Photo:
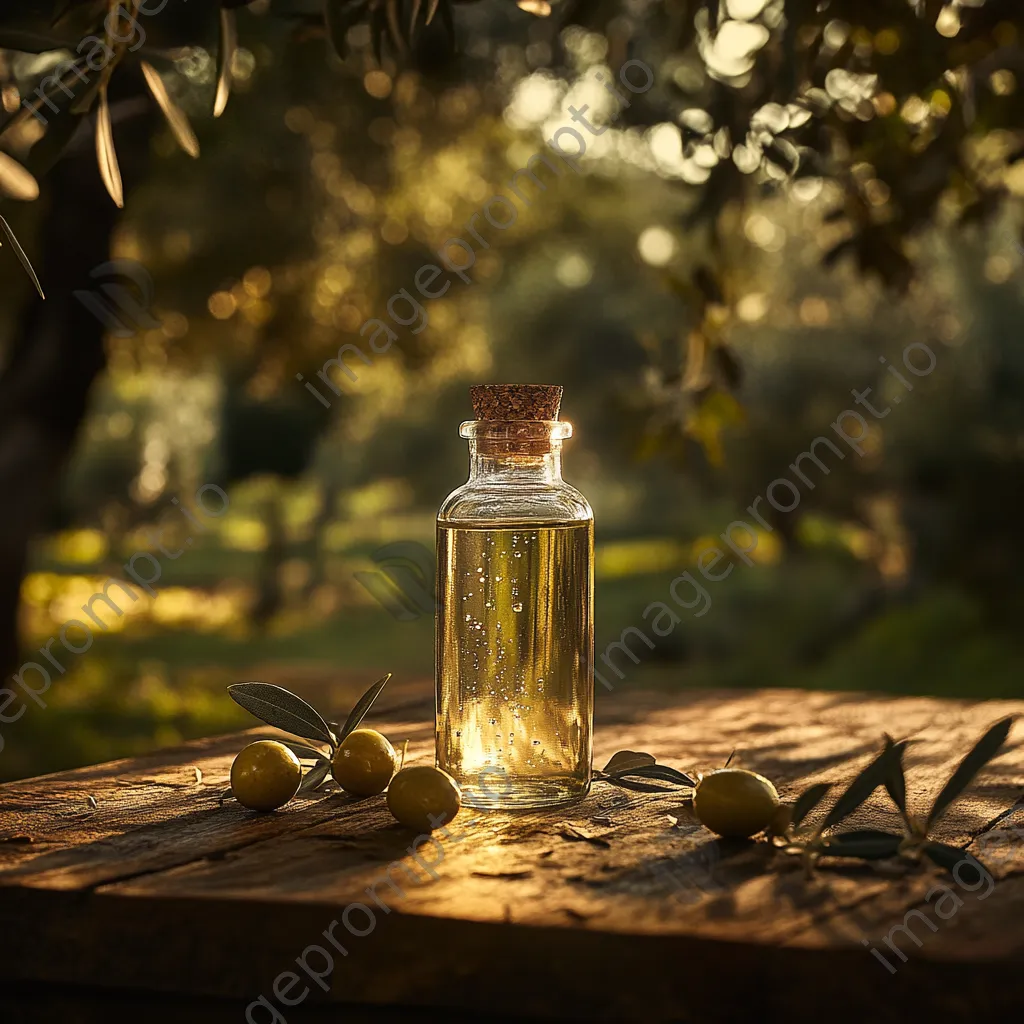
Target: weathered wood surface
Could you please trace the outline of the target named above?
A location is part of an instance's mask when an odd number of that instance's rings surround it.
[[[35,983],[59,984],[52,1020],[75,992],[118,993],[123,1001],[163,992],[192,1006],[207,996],[224,1012],[186,1012],[188,1020],[244,1019],[244,1007],[263,993],[289,1021],[329,1019],[314,1004],[346,1003],[337,1020],[405,1020],[400,1007],[417,1007],[417,1020],[528,1019],[735,1021],[757,1014],[769,1020],[903,1020],[911,1013],[935,1020],[977,1020],[983,1013],[1024,1007],[1024,725],[1016,727],[1006,748],[943,820],[938,837],[983,857],[995,883],[971,893],[934,868],[907,874],[828,862],[812,877],[767,844],[717,841],[680,808],[678,794],[629,794],[625,806],[607,807],[622,792],[597,783],[588,799],[568,809],[516,815],[464,811],[438,849],[426,843],[419,865],[406,852],[413,836],[392,821],[381,797],[358,801],[341,795],[298,800],[269,816],[218,803],[234,752],[255,733],[209,739],[167,752],[0,786],[0,933],[6,936],[1,995],[28,1021]],[[1024,702],[961,702],[783,691],[616,694],[599,705],[595,760],[599,766],[617,749],[647,750],[682,770],[714,768],[737,747],[735,762],[772,777],[785,797],[813,782],[847,779],[877,751],[882,731],[915,738],[907,756],[909,801],[922,811],[977,736],[998,717],[1024,711]],[[274,999],[273,980],[313,943],[331,948],[321,933],[354,901],[374,910],[374,931],[357,938],[338,925],[334,971],[298,1008]],[[409,764],[433,756],[428,687],[395,690],[373,720],[397,743],[409,738]],[[908,959],[901,962],[881,941],[914,908],[921,908],[935,927],[910,919],[922,943],[896,935]],[[881,790],[849,825],[896,825],[895,814]],[[941,880],[963,901],[946,921],[923,898]],[[869,953],[863,940],[887,954],[895,975]],[[391,863],[405,896],[382,884]],[[369,926],[365,913],[349,912],[355,929]],[[387,913],[364,891],[375,883]]]

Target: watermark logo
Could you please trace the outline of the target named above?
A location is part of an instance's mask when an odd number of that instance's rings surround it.
[[[113,279],[93,289],[80,289],[73,292],[74,297],[114,335],[120,337],[130,337],[142,330],[158,328],[161,323],[148,311],[153,299],[154,288],[152,278],[142,265],[135,260],[119,259],[98,264],[90,273],[91,278],[98,280],[108,277]],[[134,289],[128,288],[124,282],[133,285]]]
[[[357,572],[353,575],[384,609],[398,621],[413,621],[425,615],[433,615],[437,606],[435,591],[435,553],[420,542],[402,541],[386,545],[372,552],[371,558],[379,570]]]

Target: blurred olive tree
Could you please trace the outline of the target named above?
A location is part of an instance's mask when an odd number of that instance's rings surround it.
[[[777,191],[803,202],[826,195],[824,267],[847,261],[899,292],[915,279],[915,244],[925,228],[982,222],[999,213],[1024,148],[1024,93],[1015,83],[1024,70],[1024,8],[1017,0],[869,3],[858,0],[391,0],[257,0],[210,6],[176,0],[32,0],[0,14],[2,101],[8,118],[0,129],[0,195],[33,203],[12,219],[30,254],[19,257],[48,299],[33,297],[8,259],[4,278],[24,291],[0,373],[0,482],[9,497],[0,514],[0,664],[16,658],[15,614],[28,541],[51,522],[60,469],[77,436],[91,388],[109,359],[134,358],[158,340],[104,338],[103,326],[73,297],[110,253],[126,191],[138,194],[146,229],[135,233],[139,253],[182,318],[204,313],[235,323],[230,350],[217,355],[223,378],[220,475],[225,481],[268,472],[293,478],[308,466],[325,429],[362,442],[373,438],[372,416],[357,423],[343,401],[325,415],[294,383],[295,375],[318,365],[338,332],[352,333],[426,262],[486,183],[500,177],[515,140],[501,114],[518,83],[555,83],[591,96],[594,71],[639,59],[654,70],[654,87],[617,103],[618,126],[648,133],[644,166],[681,193],[674,215],[704,253],[682,272],[658,271],[676,308],[666,356],[658,329],[639,339],[659,371],[660,402],[674,411],[640,446],[692,437],[717,461],[722,427],[743,414],[733,396],[750,365],[727,341],[747,292],[737,227],[744,205]],[[487,368],[472,299],[438,305],[435,328],[402,346],[403,389],[443,395],[466,373]],[[160,358],[205,359],[211,331],[183,329],[165,320]],[[185,215],[230,239],[239,268],[225,266],[225,246],[176,230]],[[567,204],[582,237],[601,200],[597,186]],[[153,150],[166,156],[165,137],[199,163],[154,172]],[[612,365],[625,331],[610,324],[598,343]],[[504,247],[528,247],[545,227],[540,218]],[[260,103],[229,105],[231,90],[251,91]],[[481,261],[481,277],[500,272],[500,256]],[[12,229],[0,219],[10,251],[21,254]],[[650,265],[659,266],[659,239],[652,236]]]

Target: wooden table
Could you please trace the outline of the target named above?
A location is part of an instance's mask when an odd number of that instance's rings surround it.
[[[381,797],[357,801],[341,795],[296,800],[277,813],[261,816],[219,800],[233,755],[250,734],[206,739],[170,751],[0,786],[0,935],[5,936],[0,1020],[245,1021],[246,1008],[262,994],[286,1021],[553,1019],[655,1021],[977,1021],[991,1013],[1024,1009],[1024,725],[1018,723],[1005,749],[950,812],[940,827],[941,839],[980,854],[977,838],[997,830],[998,842],[984,841],[995,886],[969,893],[935,868],[909,874],[832,860],[808,878],[797,861],[762,843],[717,841],[681,808],[678,793],[628,794],[599,783],[583,803],[551,812],[516,815],[463,811],[439,849],[427,842],[417,864],[406,852],[413,836],[391,820]],[[916,739],[907,756],[909,802],[922,809],[984,728],[1003,715],[1024,711],[1024,702],[961,702],[774,690],[745,692],[619,693],[600,702],[595,743],[598,767],[617,749],[646,750],[679,769],[713,769],[738,747],[735,762],[773,778],[785,798],[814,781],[847,779],[878,750],[882,730]],[[408,764],[433,756],[428,685],[386,693],[371,720],[397,742],[410,739]],[[331,930],[343,947],[321,987],[295,964],[311,944],[332,948],[323,933],[355,901],[347,919],[363,936]],[[880,790],[850,825],[897,826],[889,801]],[[941,880],[963,901],[945,921],[923,897]],[[304,979],[283,993],[292,1000],[308,985],[306,1000],[291,1008],[274,996],[274,978],[291,969]],[[904,963],[882,941],[907,919],[922,945],[897,932]],[[313,973],[327,973],[326,962],[313,950],[305,958]],[[381,882],[390,863],[405,898]],[[887,954],[895,975],[870,953],[863,940]],[[254,1008],[253,1022],[275,1020],[263,1006]],[[365,892],[373,884],[388,913]],[[924,910],[932,926],[906,912]]]

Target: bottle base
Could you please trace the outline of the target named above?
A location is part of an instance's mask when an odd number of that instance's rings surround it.
[[[477,809],[510,811],[549,808],[575,803],[585,798],[590,789],[590,782],[582,783],[578,780],[554,779],[517,779],[506,787],[496,787],[490,779],[491,785],[474,785],[468,782],[461,784],[463,806]]]

